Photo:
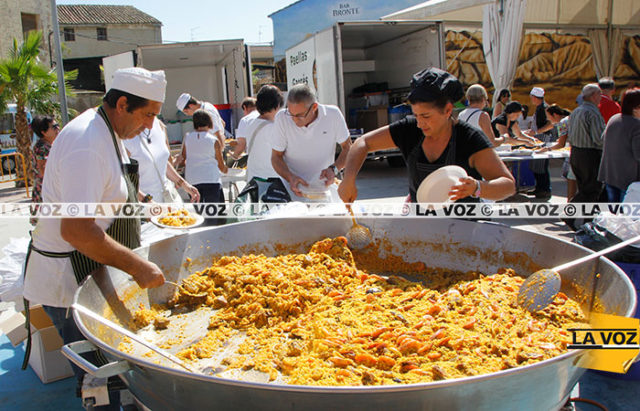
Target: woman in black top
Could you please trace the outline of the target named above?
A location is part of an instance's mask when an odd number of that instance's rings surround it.
[[[495,137],[504,136],[507,143],[522,143],[535,144],[535,140],[532,138],[523,134],[517,121],[522,112],[522,105],[518,102],[514,101],[507,104],[503,112],[492,120],[491,124]]]
[[[479,197],[496,200],[504,199],[515,192],[514,179],[497,155],[488,139],[477,129],[463,122],[457,122],[452,118],[453,104],[463,96],[462,85],[453,75],[436,68],[430,68],[415,74],[411,82],[411,90],[408,99],[413,111],[413,115],[368,133],[356,140],[349,153],[342,182],[338,190],[343,202],[352,203],[357,198],[356,177],[365,159],[368,152],[383,150],[398,147],[402,153],[409,171],[409,189],[412,202],[416,202],[416,192],[421,182],[436,169],[448,165],[457,165],[463,167],[469,176],[460,179],[460,183],[452,188],[450,195],[452,201],[470,197]]]

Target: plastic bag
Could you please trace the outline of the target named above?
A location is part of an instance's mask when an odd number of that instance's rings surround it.
[[[575,242],[595,251],[599,251],[623,241],[618,237],[604,228],[592,222],[588,222],[580,227],[574,234]],[[614,261],[633,264],[640,263],[640,249],[631,246],[627,246],[619,250],[613,251],[605,256]]]

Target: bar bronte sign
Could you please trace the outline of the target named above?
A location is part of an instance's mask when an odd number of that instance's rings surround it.
[[[353,2],[341,2],[331,7],[329,11],[332,18],[350,17],[357,16],[361,15],[361,7]]]

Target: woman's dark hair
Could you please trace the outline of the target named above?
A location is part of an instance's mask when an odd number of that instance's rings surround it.
[[[622,98],[621,111],[622,115],[633,115],[633,110],[640,106],[640,88],[634,88],[626,91],[625,92]]]
[[[40,138],[44,138],[43,133],[47,131],[53,123],[55,119],[51,116],[45,115],[35,115],[32,120],[31,124],[31,128],[36,135]]]
[[[521,112],[523,111],[523,107],[520,103],[516,101],[512,101],[505,106],[504,113],[509,114],[517,112]]]
[[[103,98],[103,102],[107,104],[109,107],[114,108],[116,107],[118,99],[124,96],[127,100],[127,112],[131,113],[135,110],[142,107],[146,106],[149,102],[149,100],[117,89],[110,89]]]
[[[570,111],[557,105],[558,104],[552,104],[546,109],[548,113],[555,115],[559,115],[563,117],[568,117],[571,113]]]
[[[283,97],[279,88],[273,85],[263,85],[257,94],[256,103],[256,107],[258,111],[261,115],[270,111],[279,109],[284,103]]]
[[[429,103],[440,110],[444,110],[444,109],[448,103],[454,104],[455,102],[451,101],[450,97],[442,95],[434,99],[430,99],[427,101],[426,99],[419,97],[409,97],[408,100],[410,104],[423,103]]]
[[[204,109],[199,109],[194,112],[193,117],[193,124],[195,129],[199,128],[204,127],[212,128],[213,126],[212,120],[210,116]]]
[[[507,89],[501,89],[498,95],[498,100],[499,100],[506,96],[511,97],[511,92]]]
[[[522,106],[522,112],[523,118],[527,119],[525,118],[527,117],[529,112],[529,108],[528,105],[524,104]]]

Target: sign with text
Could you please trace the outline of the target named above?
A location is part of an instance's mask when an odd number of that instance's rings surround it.
[[[357,18],[362,15],[362,10],[361,6],[356,3],[352,2],[339,2],[329,8],[330,17],[335,19],[338,21],[342,21],[345,17]]]
[[[298,84],[306,84],[316,91],[314,79],[315,73],[315,39],[312,37],[286,51],[286,60],[287,82],[288,89]]]

